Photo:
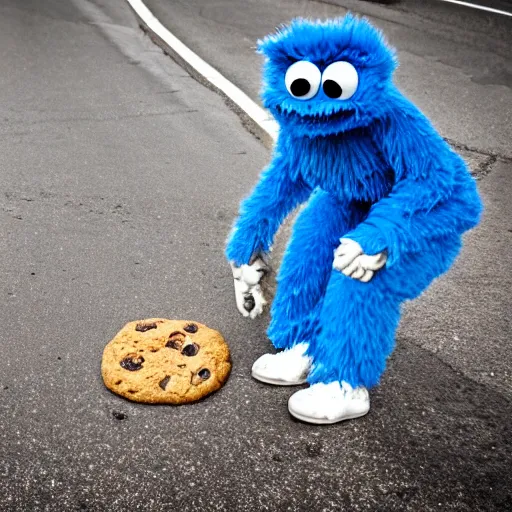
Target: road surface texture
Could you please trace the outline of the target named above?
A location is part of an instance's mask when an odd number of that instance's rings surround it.
[[[220,97],[192,79],[144,35],[124,1],[4,0],[0,7],[0,246],[1,342],[0,403],[0,511],[367,511],[503,511],[512,509],[511,441],[512,387],[509,310],[512,225],[510,127],[511,71],[505,47],[510,29],[505,20],[432,4],[431,11],[417,1],[388,7],[347,1],[351,9],[372,12],[398,48],[402,64],[398,82],[472,163],[487,210],[481,226],[466,237],[466,246],[455,268],[420,299],[407,308],[395,351],[381,386],[372,392],[372,411],[362,419],[322,428],[291,420],[285,404],[292,390],[263,385],[249,378],[252,362],[269,348],[265,333],[268,316],[249,323],[235,309],[230,273],[223,256],[224,240],[241,201],[270,157],[268,149],[248,133]],[[138,405],[121,399],[104,388],[99,371],[103,346],[129,320],[157,316],[198,320],[222,331],[231,347],[235,367],[224,389],[195,405],[176,407]],[[199,17],[199,2],[151,1],[166,25],[253,96],[257,93],[259,60],[251,52],[255,39],[296,14],[329,15],[345,12],[338,6],[309,2],[235,2],[206,2]],[[445,25],[440,25],[440,9],[451,9]]]

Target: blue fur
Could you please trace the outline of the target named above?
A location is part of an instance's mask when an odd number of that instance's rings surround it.
[[[278,289],[272,305],[268,336],[277,348],[287,348],[303,341],[310,342],[309,353],[315,362],[308,382],[348,381],[352,386],[377,384],[392,350],[402,302],[416,297],[438,276],[450,268],[460,249],[462,233],[478,224],[482,207],[475,184],[463,161],[439,135],[419,110],[398,91],[391,81],[397,60],[381,34],[365,20],[349,16],[323,23],[299,19],[260,42],[259,49],[265,56],[263,102],[280,123],[280,132],[272,160],[251,195],[243,201],[226,249],[226,257],[238,265],[248,263],[257,255],[269,252],[275,233],[284,219],[297,205],[309,200],[297,220],[278,275]],[[310,100],[299,100],[288,94],[284,80],[286,69],[297,60],[310,60],[322,70],[334,61],[346,60],[356,68],[360,80],[355,94],[348,100],[331,99],[321,90]],[[388,262],[369,283],[360,283],[332,269],[333,255],[341,236],[358,242],[366,254],[388,251]]]

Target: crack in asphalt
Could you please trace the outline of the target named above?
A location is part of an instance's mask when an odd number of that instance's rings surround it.
[[[498,152],[473,147],[463,143],[458,142],[448,138],[443,139],[458,151],[464,151],[472,155],[487,157],[475,167],[471,169],[471,173],[475,178],[476,180],[480,180],[489,174],[498,160],[508,163],[512,163],[512,157]]]
[[[512,156],[505,155],[495,151],[478,148],[461,143],[449,138],[444,138],[444,140],[450,144],[455,148],[464,150],[469,152],[498,158],[507,162],[512,162]]]
[[[478,167],[477,171],[474,175],[477,180],[482,178],[488,175],[492,170],[493,165],[495,164],[497,160],[497,156],[490,156],[489,158]]]

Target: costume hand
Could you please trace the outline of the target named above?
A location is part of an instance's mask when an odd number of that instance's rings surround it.
[[[244,317],[249,317],[253,319],[260,315],[266,302],[261,289],[260,283],[263,277],[268,272],[268,268],[263,259],[259,258],[249,265],[245,264],[237,267],[231,263],[234,281],[236,304],[239,311]]]
[[[367,282],[371,280],[375,272],[383,267],[387,260],[387,253],[383,252],[373,255],[366,255],[359,244],[353,240],[342,238],[338,247],[334,253],[334,257],[333,268],[337,269],[347,276],[362,282]]]

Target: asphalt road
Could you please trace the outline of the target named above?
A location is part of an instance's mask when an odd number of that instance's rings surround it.
[[[464,71],[447,70],[428,102],[444,135],[469,152],[488,211],[481,226],[467,237],[466,248],[455,269],[407,310],[395,353],[381,386],[372,393],[372,412],[360,420],[319,428],[291,420],[285,405],[291,390],[266,386],[250,379],[249,371],[254,359],[269,348],[264,333],[268,317],[246,323],[235,310],[231,279],[221,249],[241,198],[251,187],[270,155],[214,93],[201,86],[150,42],[123,1],[4,0],[0,6],[0,273],[2,369],[0,375],[0,511],[238,510],[242,511],[433,510],[509,510],[512,506],[510,324],[505,311],[510,311],[511,163],[509,156],[510,83],[478,84]],[[221,330],[230,344],[235,368],[223,390],[195,405],[176,407],[142,406],[123,400],[104,389],[99,370],[103,345],[129,320],[154,316],[194,319]],[[415,92],[425,75],[444,66],[437,58],[406,61],[399,80]],[[505,62],[506,57],[488,47],[482,61]],[[245,69],[252,84],[257,78],[257,64],[247,61]],[[471,86],[462,112],[455,93]],[[275,12],[263,2],[260,14],[251,18],[253,22]],[[193,16],[182,18],[180,25],[194,31]],[[436,112],[435,103],[446,93],[450,99]],[[407,21],[395,36],[397,46],[408,44],[400,38]],[[293,3],[276,2],[278,10]],[[462,66],[471,65],[461,53]],[[222,32],[230,34],[228,19]]]

